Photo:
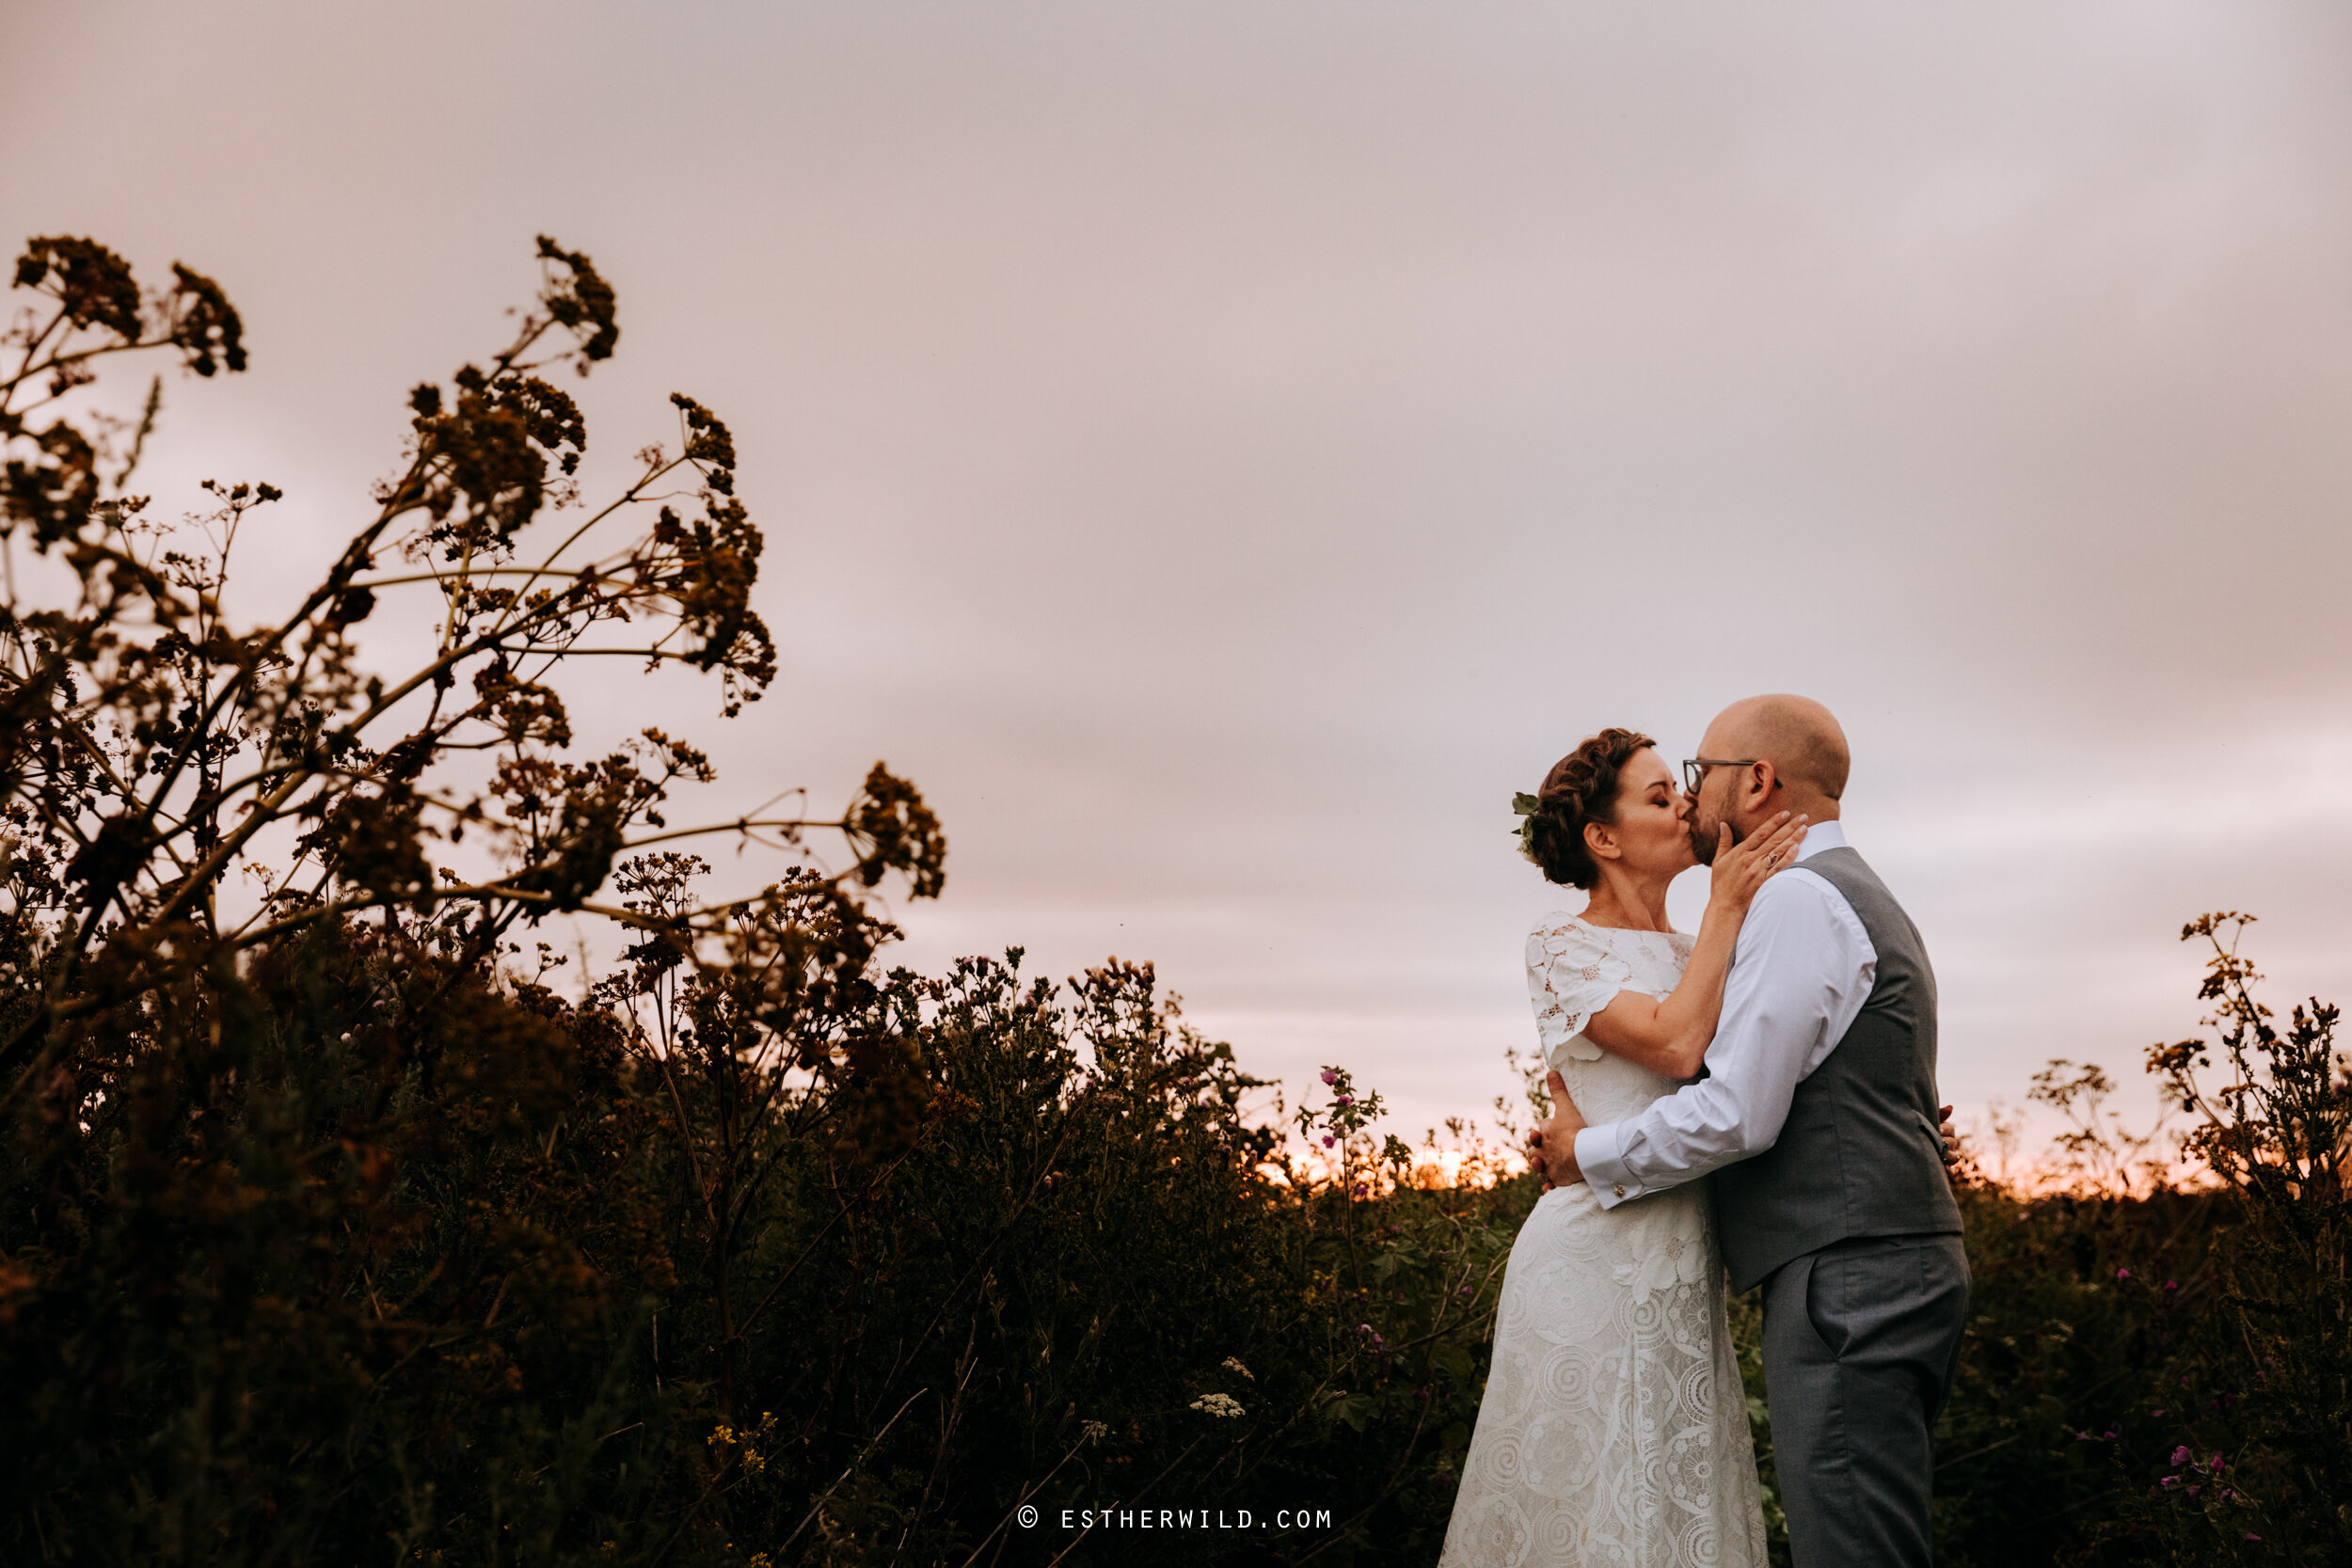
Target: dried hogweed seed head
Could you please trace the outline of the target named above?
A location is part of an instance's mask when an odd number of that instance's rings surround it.
[[[14,282],[17,287],[42,288],[60,301],[72,326],[102,325],[129,341],[139,336],[139,292],[128,263],[106,247],[86,238],[57,236],[30,239],[15,268]]]

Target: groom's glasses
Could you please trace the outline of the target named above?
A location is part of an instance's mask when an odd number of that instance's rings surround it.
[[[1711,759],[1701,757],[1684,760],[1681,765],[1687,794],[1695,797],[1703,784],[1706,768],[1715,766],[1750,767],[1758,759]]]

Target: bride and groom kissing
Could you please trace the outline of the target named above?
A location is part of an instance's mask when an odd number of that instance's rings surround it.
[[[1677,780],[1645,735],[1609,728],[1563,757],[1522,810],[1522,850],[1552,881],[1590,892],[1583,913],[1546,915],[1527,939],[1527,971],[1554,1110],[1533,1136],[1546,1188],[1515,1242],[1500,1293],[1492,1361],[1440,1561],[1444,1568],[1619,1563],[1629,1568],[1764,1568],[1765,1528],[1740,1374],[1726,1323],[1726,1291],[1763,1287],[1763,1354],[1776,1471],[1795,1568],[1885,1568],[1931,1562],[1931,1428],[1955,1374],[1970,1282],[1937,1099],[1935,981],[1917,929],[1845,835],[1837,816],[1851,761],[1843,730],[1824,706],[1799,697],[1765,695],[1718,715]],[[1710,898],[1695,937],[1673,931],[1665,917],[1667,885],[1697,863],[1710,865]]]

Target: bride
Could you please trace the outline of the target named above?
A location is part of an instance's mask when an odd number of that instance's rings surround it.
[[[1440,1568],[1525,1568],[1603,1564],[1647,1568],[1765,1568],[1766,1539],[1740,1377],[1727,1330],[1725,1283],[1705,1180],[1602,1210],[1583,1182],[1545,1192],[1517,1237],[1501,1289],[1490,1370],[1445,1542]],[[1805,829],[1802,816],[1718,846],[1708,903],[1696,938],[1671,930],[1664,907],[1668,884],[1694,863],[1686,800],[1647,736],[1612,727],[1585,741],[1552,768],[1528,813],[1521,846],[1551,881],[1591,891],[1583,914],[1551,913],[1535,924],[1526,947],[1529,986],[1546,1062],[1594,1123],[1627,1117],[1698,1073],[1714,1030],[1735,940],[1756,889],[1793,859]]]

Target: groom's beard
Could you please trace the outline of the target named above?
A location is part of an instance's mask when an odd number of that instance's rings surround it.
[[[1711,866],[1719,847],[1719,823],[1706,823],[1704,831],[1694,816],[1689,832],[1693,856],[1700,866]],[[1731,827],[1731,843],[1736,845],[1743,841],[1745,835],[1734,823]]]

